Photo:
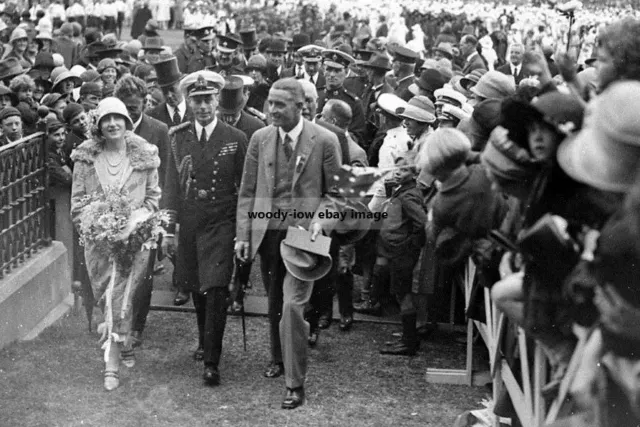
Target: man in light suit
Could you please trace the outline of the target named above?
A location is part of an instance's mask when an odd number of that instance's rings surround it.
[[[320,217],[320,212],[335,212],[335,207],[326,197],[333,185],[332,178],[340,170],[341,158],[337,139],[334,134],[303,118],[304,92],[299,82],[291,78],[277,80],[269,92],[268,107],[272,125],[255,132],[250,142],[245,161],[238,202],[235,255],[242,261],[250,261],[260,252],[262,276],[268,293],[272,363],[265,373],[267,377],[285,376],[287,392],[281,408],[293,409],[303,404],[305,399],[304,385],[307,369],[307,340],[310,325],[304,320],[304,309],[313,291],[313,282],[299,280],[286,270],[280,252],[280,243],[285,238],[288,226],[300,226],[311,232],[311,240],[315,240],[320,233],[329,234],[336,221]],[[293,212],[313,213],[313,218],[293,218],[290,214],[285,221],[263,218],[250,218],[248,213]]]

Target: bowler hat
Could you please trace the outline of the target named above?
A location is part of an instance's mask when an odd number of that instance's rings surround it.
[[[294,34],[292,38],[292,42],[291,46],[294,51],[296,51],[302,47],[309,45],[311,42],[310,38],[308,34]]]
[[[20,63],[20,60],[14,57],[10,57],[0,61],[0,80],[7,80],[19,75],[26,73],[27,70],[23,69]]]
[[[272,39],[270,42],[266,51],[268,52],[277,53],[286,53],[286,43],[284,40],[280,39]]]
[[[419,93],[419,88],[427,91],[432,92],[443,87],[445,83],[445,79],[439,71],[435,69],[426,69],[421,72],[420,78],[414,78],[414,83],[408,88],[411,93],[415,95]]]
[[[162,59],[154,63],[153,65],[156,71],[157,76],[157,83],[159,87],[165,87],[170,86],[181,80],[183,76],[179,69],[177,59],[174,55],[165,59]]]
[[[225,85],[221,91],[218,109],[222,114],[231,115],[235,115],[243,108],[246,103],[246,99],[243,95],[244,84],[242,78],[231,76],[225,79]]]
[[[576,135],[566,140],[560,145],[557,156],[559,164],[568,175],[578,181],[604,191],[625,192],[631,187],[640,165],[640,121],[637,120],[636,113],[640,107],[640,82],[630,81],[621,81],[613,84],[596,98],[594,108],[584,128]]]
[[[286,238],[281,242],[280,249],[280,253],[287,271],[294,277],[303,281],[315,281],[325,276],[331,270],[332,264],[332,259],[329,253],[331,242],[331,238],[319,234],[314,241],[311,241],[311,234],[309,231],[295,227],[288,227]]]

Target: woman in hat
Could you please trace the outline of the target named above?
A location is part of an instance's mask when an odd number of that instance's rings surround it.
[[[96,70],[100,73],[102,82],[106,85],[110,84],[114,85],[116,81],[119,76],[119,74],[116,62],[110,58],[105,58],[100,61]]]
[[[13,93],[15,93],[18,99],[18,104],[16,107],[21,112],[24,128],[25,136],[35,131],[35,126],[38,119],[38,115],[37,112],[38,106],[33,97],[33,93],[35,89],[35,83],[33,79],[27,75],[23,74],[14,78],[9,87]]]
[[[263,111],[268,95],[270,86],[266,80],[267,66],[266,58],[259,54],[250,57],[246,67],[246,71],[255,82],[250,91],[249,98],[247,102],[247,106],[255,109],[261,112]]]
[[[37,52],[48,52],[52,53],[52,46],[53,40],[51,34],[47,32],[41,32],[35,37],[35,41],[37,45]]]
[[[83,80],[69,71],[61,71],[57,76],[54,81],[52,88],[52,92],[56,92],[66,96],[71,100],[73,99],[73,91],[76,86],[80,86]]]
[[[11,58],[15,58],[19,60],[21,66],[25,69],[32,67],[32,63],[28,60],[25,57],[29,43],[28,37],[26,32],[23,28],[17,27],[11,34],[9,41],[11,47],[11,51],[5,55],[3,59]]]
[[[106,98],[99,103],[97,110],[97,123],[92,129],[92,137],[77,148],[72,155],[74,167],[71,207],[72,217],[76,226],[80,225],[82,212],[81,200],[84,196],[101,192],[108,187],[127,190],[132,207],[136,210],[157,212],[160,195],[158,172],[160,161],[157,148],[132,133],[133,124],[124,105],[118,98]],[[104,386],[109,391],[119,387],[118,371],[121,357],[125,366],[133,367],[136,361],[131,344],[132,298],[136,289],[143,279],[147,268],[149,251],[138,252],[127,269],[115,272],[116,276],[112,278],[112,267],[108,257],[94,244],[88,242],[85,247],[86,261],[94,295],[97,301],[105,301],[105,320],[113,333],[106,338]]]

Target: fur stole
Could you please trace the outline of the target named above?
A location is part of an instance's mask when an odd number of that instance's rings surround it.
[[[130,131],[125,132],[125,138],[127,149],[127,155],[129,156],[131,167],[135,170],[146,170],[160,167],[160,160],[157,147],[145,141],[144,139]],[[81,144],[72,152],[71,157],[72,161],[77,162],[84,162],[92,165],[97,155],[103,151],[104,144],[93,139],[88,139]]]

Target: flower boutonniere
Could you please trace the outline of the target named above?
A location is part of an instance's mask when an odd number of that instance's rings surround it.
[[[296,173],[299,173],[301,170],[306,160],[306,157],[304,156],[298,156],[296,160]]]

